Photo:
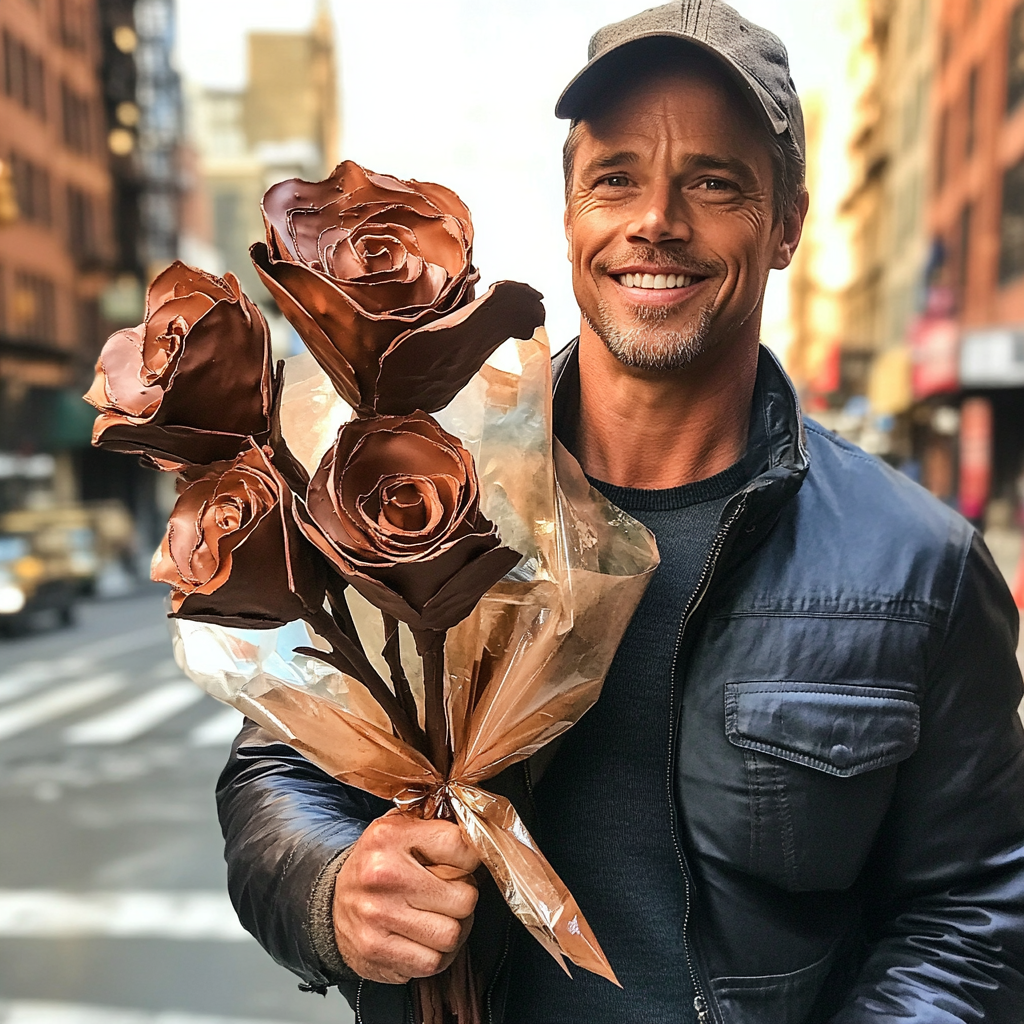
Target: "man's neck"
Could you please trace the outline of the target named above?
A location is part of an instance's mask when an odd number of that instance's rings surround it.
[[[590,476],[618,486],[646,489],[666,489],[706,479],[734,465],[746,450],[757,363],[757,342],[716,347],[678,371],[640,371],[624,366],[584,322],[580,337],[580,408],[575,447],[582,466]]]

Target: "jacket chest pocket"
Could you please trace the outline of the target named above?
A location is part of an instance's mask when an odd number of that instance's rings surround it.
[[[742,751],[745,765],[750,828],[748,871],[792,891],[844,889],[855,883],[890,802],[896,779],[896,765],[916,750],[919,732],[919,708],[911,693],[892,687],[789,681],[727,682],[725,689],[725,723],[728,742]]]

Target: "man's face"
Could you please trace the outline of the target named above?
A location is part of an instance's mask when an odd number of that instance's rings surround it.
[[[790,225],[773,223],[772,162],[752,111],[721,82],[672,72],[641,84],[582,126],[565,217],[575,294],[585,321],[623,363],[645,370],[683,367],[722,341],[739,335],[744,324],[752,323],[756,336],[761,298],[769,269],[787,266],[795,246]]]

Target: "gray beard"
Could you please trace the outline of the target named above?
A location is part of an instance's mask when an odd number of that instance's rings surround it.
[[[683,368],[714,346],[715,342],[711,335],[712,310],[708,308],[701,310],[699,322],[690,332],[662,329],[669,314],[669,310],[640,307],[636,315],[637,325],[625,331],[614,319],[604,303],[598,306],[596,318],[592,318],[584,310],[583,317],[613,355],[625,366],[643,370],[667,371]]]

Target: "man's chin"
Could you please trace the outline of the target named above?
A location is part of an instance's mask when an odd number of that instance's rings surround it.
[[[622,364],[633,369],[660,371],[679,369],[687,366],[715,345],[711,330],[713,315],[711,308],[702,310],[696,322],[689,318],[678,324],[672,324],[671,309],[642,307],[643,313],[630,319],[627,324],[610,316],[607,308],[601,309],[595,318],[583,313],[586,321],[608,350]]]

